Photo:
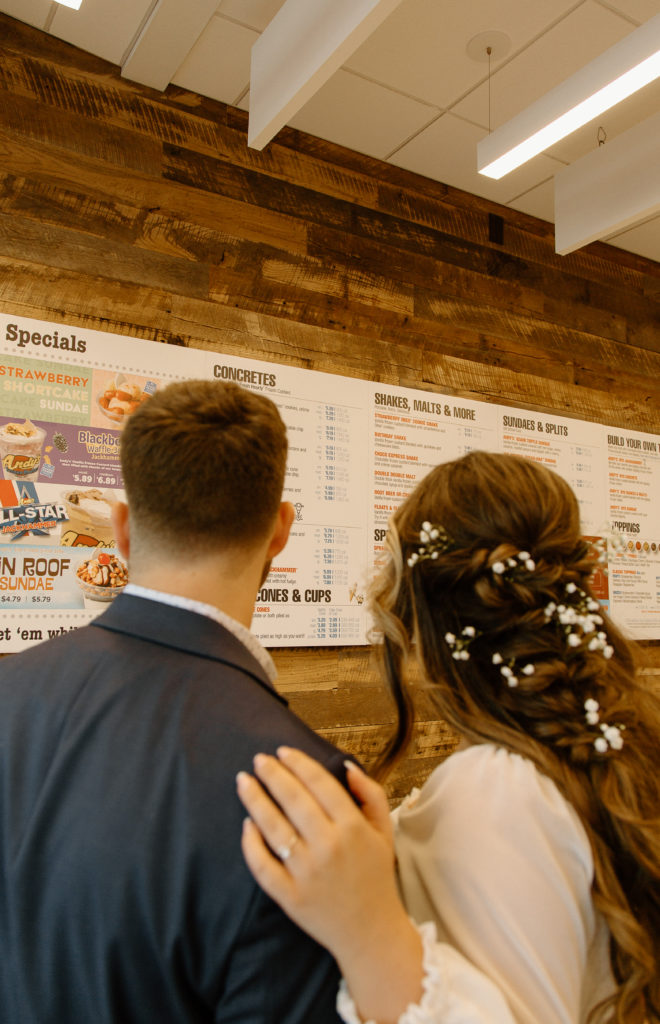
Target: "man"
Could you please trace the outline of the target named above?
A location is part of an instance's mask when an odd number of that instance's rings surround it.
[[[328,954],[296,928],[253,882],[239,850],[243,811],[235,793],[235,774],[251,767],[253,755],[284,744],[303,748],[343,778],[343,756],[296,719],[272,687],[273,662],[249,631],[255,598],[273,557],[285,546],[294,513],[290,504],[281,502],[287,450],[284,425],[272,401],[231,384],[198,381],[172,384],[148,400],[128,420],[122,436],[122,463],[128,505],[117,504],[113,516],[118,551],[129,561],[131,584],[93,623],[0,663],[0,1019],[7,1024],[320,1024],[335,1022],[336,969]]]

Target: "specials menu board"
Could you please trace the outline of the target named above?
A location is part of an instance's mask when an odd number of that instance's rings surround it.
[[[3,315],[0,327],[0,652],[16,651],[83,625],[102,612],[127,584],[130,571],[114,545],[111,505],[124,497],[119,451],[123,423],[145,400],[174,379],[232,380],[268,396],[277,404],[288,430],[289,454],[284,496],[296,509],[290,539],[257,595],[253,631],[267,647],[366,644],[369,622],[365,598],[367,582],[381,554],[389,516],[431,467],[475,449],[512,452],[548,465],[568,481],[579,498],[585,534],[599,538],[615,532],[619,541],[611,550],[609,577],[600,573],[599,596],[623,628],[638,638],[660,638],[660,437],[587,422],[241,358]],[[176,515],[176,480],[172,481],[172,515]]]

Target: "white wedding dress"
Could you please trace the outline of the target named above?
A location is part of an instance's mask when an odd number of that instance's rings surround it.
[[[587,836],[577,814],[553,783],[524,758],[488,743],[452,753],[432,774],[422,789],[414,791],[393,814],[401,891],[406,907],[423,935],[425,955],[424,997],[399,1017],[399,1024],[585,1024],[591,1009],[615,990],[608,954],[609,931],[592,900],[593,861]],[[338,1011],[346,1024],[362,1024],[343,982],[338,999]]]

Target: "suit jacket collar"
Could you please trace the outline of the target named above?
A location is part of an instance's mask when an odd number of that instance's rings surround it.
[[[223,626],[204,615],[133,595],[123,595],[118,596],[104,613],[92,621],[89,625],[137,637],[162,646],[187,652],[196,656],[208,658],[239,669],[267,688],[276,698],[286,705],[287,701],[276,692],[262,667],[239,639]]]

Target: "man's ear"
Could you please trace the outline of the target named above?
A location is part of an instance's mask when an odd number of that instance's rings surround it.
[[[127,504],[121,501],[117,501],[112,505],[111,512],[111,518],[113,526],[115,541],[118,549],[123,558],[129,560],[130,549],[129,512]]]
[[[281,502],[274,529],[266,554],[269,561],[282,551],[288,541],[289,533],[295,517],[295,511],[291,502]]]

